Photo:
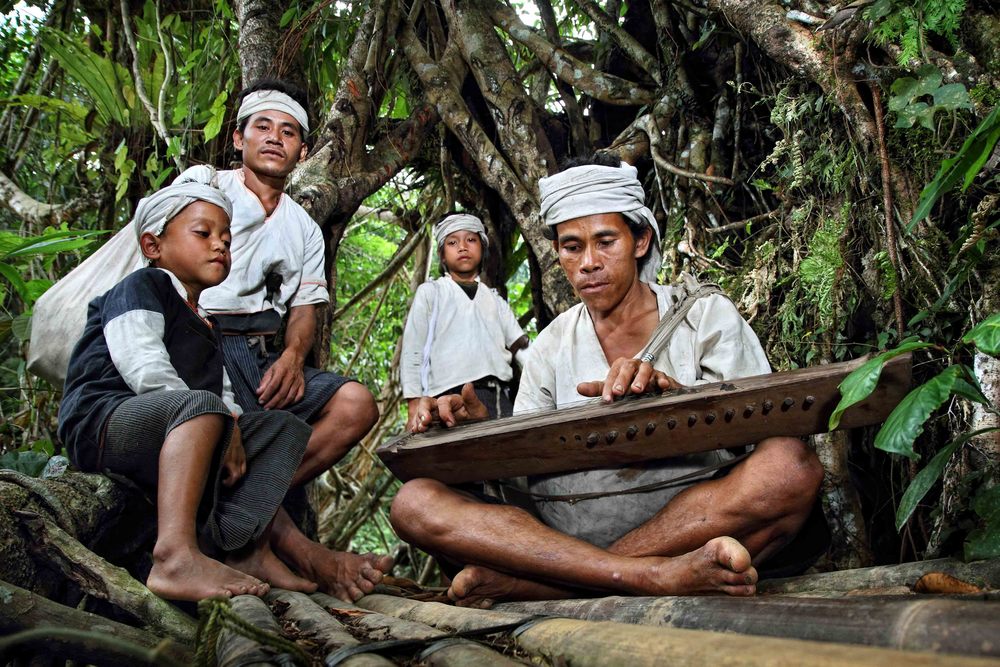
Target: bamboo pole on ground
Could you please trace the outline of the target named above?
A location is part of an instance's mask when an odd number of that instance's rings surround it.
[[[502,611],[557,616],[596,621],[612,621],[633,624],[862,645],[917,651],[1000,657],[1000,601],[937,599],[924,596],[901,599],[855,598],[828,599],[772,597],[760,598],[706,597],[609,597],[599,599],[509,603],[497,606]]]
[[[398,618],[425,624],[443,630],[466,631],[529,620],[533,614],[521,612],[510,612],[464,608],[436,602],[423,602],[389,595],[371,594],[360,599],[356,603],[359,607]]]
[[[350,617],[352,627],[365,632],[371,641],[398,640],[431,640],[424,655],[431,664],[447,667],[514,667],[522,664],[473,641],[459,639],[434,642],[435,638],[446,637],[447,633],[428,625],[366,610],[321,593],[315,593],[311,597],[317,604],[334,614]]]
[[[281,614],[282,619],[292,620],[300,631],[321,645],[326,655],[348,646],[356,646],[361,643],[339,622],[306,595],[302,593],[274,589],[266,598],[269,603],[287,606]],[[377,654],[369,653],[348,657],[339,664],[345,667],[392,667],[395,663]]]
[[[790,578],[760,581],[757,588],[759,594],[781,594],[835,591],[845,592],[866,589],[911,587],[922,575],[933,572],[943,572],[964,581],[989,589],[1000,589],[1000,558],[964,563],[955,559],[941,559],[833,572]]]
[[[130,667],[136,664],[135,652],[130,652],[120,656],[109,650],[108,643],[52,636],[45,639],[49,629],[85,631],[88,635],[106,638],[112,643],[142,647],[150,657],[162,656],[164,665],[169,662],[182,665],[192,664],[193,654],[189,647],[172,640],[84,611],[65,606],[9,583],[0,581],[0,636],[10,637],[25,630],[35,631],[42,639],[31,642],[31,646],[40,653],[75,660],[82,663],[92,662],[104,665],[124,665]],[[0,664],[6,664],[2,650],[0,650]]]
[[[533,654],[569,667],[606,667],[618,665],[633,667],[658,667],[662,665],[700,667],[704,665],[770,667],[809,665],[813,667],[845,667],[898,665],[908,667],[998,667],[998,660],[894,650],[798,640],[765,638],[710,632],[564,619],[550,619],[534,623],[517,633],[515,638],[519,647]]]
[[[288,655],[280,656],[277,651],[254,638],[247,636],[225,626],[219,634],[216,644],[216,666],[221,667],[247,667],[256,665],[289,664]],[[267,604],[257,596],[241,595],[231,599],[231,609],[239,618],[260,633],[267,633],[283,637],[281,628]]]

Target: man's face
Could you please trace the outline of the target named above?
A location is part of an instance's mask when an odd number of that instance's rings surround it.
[[[557,224],[556,229],[557,239],[553,242],[561,265],[574,289],[591,312],[607,313],[613,310],[638,280],[637,259],[643,256],[649,247],[651,231],[647,229],[644,235],[637,241],[620,213],[606,213],[581,217]]]
[[[250,116],[243,131],[236,130],[233,135],[234,144],[237,150],[241,150],[244,166],[259,174],[276,178],[284,178],[292,171],[299,160],[304,158],[308,147],[304,144],[300,125],[290,114],[272,110],[263,110]]]

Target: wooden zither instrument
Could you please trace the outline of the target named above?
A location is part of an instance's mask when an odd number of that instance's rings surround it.
[[[755,443],[769,436],[800,436],[828,432],[829,417],[840,400],[839,383],[867,359],[858,360],[782,372],[687,388],[658,396],[621,400],[609,405],[596,402],[565,408],[445,428],[437,426],[424,433],[401,436],[379,447],[376,453],[393,473],[403,481],[425,476],[450,484],[491,479],[609,467]],[[886,362],[874,393],[842,414],[839,430],[881,423],[909,391],[911,379],[911,355],[903,355]]]

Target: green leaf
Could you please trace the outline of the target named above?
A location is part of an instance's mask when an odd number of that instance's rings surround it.
[[[284,12],[281,17],[279,23],[279,28],[285,28],[292,20],[296,15],[298,11],[298,7],[294,5]]]
[[[10,282],[18,293],[22,300],[26,300],[27,291],[26,284],[21,276],[19,271],[12,266],[4,262],[0,262],[0,274]]]
[[[952,110],[962,108],[972,108],[968,93],[964,85],[960,83],[953,83],[941,87],[933,92],[934,103],[936,107],[948,110]]]
[[[993,486],[979,491],[974,500],[972,506],[975,512],[982,518],[988,521],[996,520],[1000,520],[1000,483]]]
[[[944,468],[948,461],[957,449],[969,440],[972,434],[965,434],[948,445],[936,454],[927,465],[915,476],[903,495],[896,513],[895,523],[897,531],[901,530],[920,502],[933,486],[943,473]]]
[[[30,313],[21,313],[12,320],[11,330],[15,337],[21,342],[26,342],[30,340],[31,324],[31,317]]]
[[[987,527],[970,532],[964,548],[964,557],[966,561],[1000,557],[1000,521],[987,524]]]
[[[962,337],[962,341],[966,343],[973,343],[981,351],[987,354],[995,356],[1000,355],[1000,313],[995,313],[980,323]]]
[[[226,110],[226,102],[228,95],[228,91],[223,91],[217,95],[211,106],[210,112],[211,114],[210,118],[204,129],[204,136],[206,143],[217,136],[220,131],[225,118]]]
[[[842,415],[848,408],[869,396],[876,387],[883,367],[886,362],[899,355],[933,346],[932,344],[918,341],[911,341],[903,344],[894,349],[883,353],[866,362],[849,374],[839,385],[841,399],[830,417],[828,426],[830,430],[835,430],[839,425]]]
[[[922,430],[924,424],[933,412],[937,410],[951,394],[956,381],[965,371],[964,366],[956,365],[947,368],[938,375],[910,392],[891,413],[877,435],[875,441],[876,448],[892,453],[899,454],[915,460],[919,457],[913,449],[913,443]]]
[[[13,470],[32,477],[40,477],[49,456],[41,452],[33,451],[18,451],[8,452],[0,456],[0,468]]]
[[[23,106],[34,108],[47,113],[53,113],[64,112],[77,122],[83,122],[89,112],[86,107],[65,100],[39,95],[23,94],[14,96],[0,101],[0,105]]]
[[[963,179],[963,190],[967,189],[989,156],[1000,137],[1000,106],[997,106],[980,124],[966,140],[955,156],[943,161],[935,177],[922,191],[916,210],[906,228],[908,232],[919,222],[927,216],[939,198],[954,187],[959,181]]]
[[[130,110],[122,91],[127,87],[132,87],[131,78],[123,68],[107,58],[97,54],[76,38],[53,28],[45,28],[40,37],[45,50],[56,58],[67,74],[82,85],[89,94],[100,117],[105,123],[113,122],[126,127],[129,123]]]

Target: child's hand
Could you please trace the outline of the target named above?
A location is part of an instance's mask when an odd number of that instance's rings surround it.
[[[246,471],[246,454],[242,442],[241,433],[238,424],[234,424],[233,431],[229,447],[222,461],[222,484],[227,488],[235,485],[244,475]]]

